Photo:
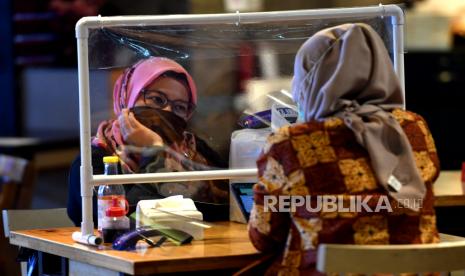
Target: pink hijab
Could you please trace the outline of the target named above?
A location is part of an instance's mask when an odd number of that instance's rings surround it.
[[[181,73],[185,75],[188,81],[189,98],[195,106],[197,103],[197,95],[196,86],[190,74],[180,65],[174,61],[167,58],[159,57],[151,57],[151,58],[140,61],[124,72],[118,79],[115,84],[113,93],[114,111],[116,116],[118,116],[123,108],[129,108],[133,107],[142,89],[150,85],[150,84],[164,73],[168,71],[173,71],[177,73]]]
[[[142,90],[163,74],[169,71],[173,71],[177,73],[181,73],[185,75],[188,83],[189,100],[195,105],[197,104],[197,92],[195,83],[190,75],[181,65],[170,59],[161,57],[153,57],[139,61],[130,68],[126,69],[119,77],[115,83],[113,93],[114,113],[117,118],[124,108],[132,108],[137,100]],[[129,155],[124,149],[126,145],[123,138],[116,119],[101,122],[98,128],[97,134],[92,141],[92,145],[105,149],[107,152],[117,154],[120,158],[122,162],[123,168],[126,172],[134,172],[138,170],[137,161],[135,157]]]

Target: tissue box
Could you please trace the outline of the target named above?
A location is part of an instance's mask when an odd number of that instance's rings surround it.
[[[142,227],[140,226],[155,224],[155,227],[168,227],[181,230],[192,235],[195,240],[203,240],[204,236],[204,227],[200,226],[196,220],[203,220],[203,216],[201,212],[198,211],[192,199],[188,198],[182,198],[182,196],[173,196],[164,199],[150,200],[142,200],[138,202],[136,212],[136,227]],[[190,217],[194,220],[189,220]]]

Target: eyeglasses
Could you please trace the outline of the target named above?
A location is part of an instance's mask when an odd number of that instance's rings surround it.
[[[191,114],[195,108],[195,105],[189,102],[181,100],[169,100],[166,95],[162,92],[155,90],[142,89],[142,92],[144,96],[144,102],[147,106],[152,107],[157,109],[161,109],[165,108],[168,104],[171,106],[172,112],[179,116],[183,118],[187,118]]]

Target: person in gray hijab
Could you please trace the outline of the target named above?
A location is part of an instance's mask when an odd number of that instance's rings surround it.
[[[393,197],[403,203],[407,203],[405,207],[417,210],[415,202],[423,199],[426,191],[424,183],[416,166],[411,147],[407,138],[400,125],[389,112],[395,108],[403,108],[403,100],[401,88],[392,66],[389,56],[382,40],[368,24],[348,24],[329,29],[306,42],[301,48],[296,56],[292,89],[293,100],[297,103],[301,121],[321,120],[331,116],[339,117],[354,133],[358,143],[364,147],[368,152],[373,170],[378,181],[389,193]]]
[[[259,251],[276,254],[267,271],[267,275],[319,275],[315,268],[317,246],[321,243],[362,244],[391,244],[434,243],[439,241],[435,215],[432,185],[439,175],[439,162],[433,139],[425,121],[420,115],[403,109],[403,94],[388,53],[381,38],[369,25],[357,23],[341,25],[319,31],[303,44],[296,55],[292,88],[292,95],[298,106],[299,119],[297,124],[281,128],[269,136],[263,152],[257,161],[259,182],[254,186],[254,202],[249,221],[249,234],[252,242]],[[335,211],[318,207],[318,199],[332,195],[342,202]],[[304,205],[292,206],[292,200],[284,206],[279,206],[280,201],[277,196],[301,196],[306,196]],[[364,199],[368,208],[341,210],[340,206],[348,207],[347,203],[358,197]],[[378,208],[382,198],[389,208]],[[290,206],[288,211],[278,211]]]

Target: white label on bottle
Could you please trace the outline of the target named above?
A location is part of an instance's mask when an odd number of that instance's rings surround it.
[[[98,215],[98,230],[100,234],[101,232],[101,231],[103,224],[103,220],[105,216],[105,213],[109,206],[110,206],[111,200],[105,199],[98,199],[97,205],[98,205],[97,213]]]

